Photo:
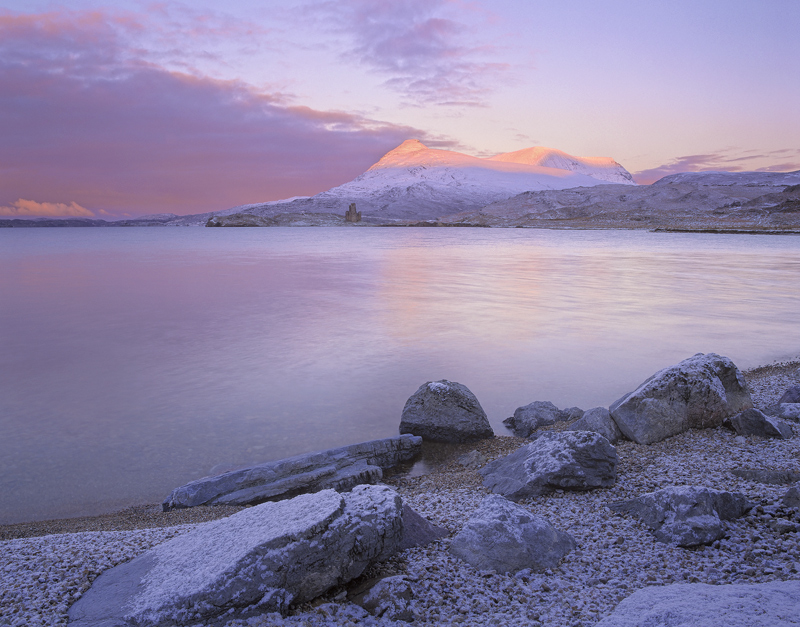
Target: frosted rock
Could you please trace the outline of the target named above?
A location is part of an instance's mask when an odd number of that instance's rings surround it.
[[[604,487],[612,487],[616,482],[617,451],[602,435],[587,431],[565,431],[561,432],[544,432],[530,444],[524,446],[506,457],[491,462],[478,472],[484,477],[484,486],[492,491],[517,501],[525,498],[550,493],[556,489],[583,490]]]
[[[781,502],[782,506],[789,508],[800,508],[800,486],[791,486],[786,492],[783,497]]]
[[[422,438],[407,435],[371,441],[329,450],[304,454],[251,467],[197,480],[173,490],[162,505],[164,511],[201,505],[249,505],[293,497],[303,493],[332,489],[339,491],[346,491],[360,484],[371,484],[379,481],[383,478],[382,470],[413,459],[421,452]]]
[[[742,516],[751,506],[743,494],[716,491],[704,487],[692,486],[678,486],[664,489],[629,500],[610,504],[609,508],[613,511],[632,515],[638,518],[655,533],[656,539],[665,543],[686,547],[708,544],[721,538],[724,534],[721,520],[731,520]]]
[[[603,407],[595,407],[583,413],[582,417],[570,425],[569,430],[582,431],[590,431],[598,433],[604,437],[612,444],[618,442],[623,436],[617,425],[612,418],[608,410]]]
[[[556,529],[545,519],[534,515],[528,510],[497,495],[488,495],[450,544],[450,552],[480,570],[493,570],[500,573],[514,573],[526,569],[538,572],[557,566],[560,560],[577,545],[569,534]]]
[[[494,435],[486,414],[474,394],[465,386],[459,383],[445,380],[424,383],[407,401],[403,410],[399,433],[420,436],[426,440],[442,442],[464,442],[493,437]]]
[[[731,360],[713,353],[696,355],[677,364],[656,373],[639,386],[636,390],[613,403],[609,409],[612,417],[626,437],[640,444],[648,444],[660,441],[690,429],[719,427],[725,418],[754,407],[743,376]]]
[[[584,413],[578,408],[574,407],[565,410],[561,410],[549,401],[536,401],[516,409],[513,416],[503,420],[504,425],[513,431],[514,435],[518,437],[530,437],[539,427],[550,425],[560,421],[576,420]]]
[[[769,583],[713,585],[699,583],[649,587],[637,591],[618,605],[612,614],[597,623],[597,627],[642,627],[647,626],[686,627],[785,627],[797,625],[800,612],[800,584],[796,581],[777,581]]]
[[[784,421],[789,421],[797,423],[800,422],[800,402],[788,403],[784,402],[779,404],[774,405],[764,410],[764,413]]]
[[[800,404],[800,386],[794,386],[787,389],[778,401],[778,404],[790,403],[791,404]]]
[[[790,425],[774,416],[769,416],[757,409],[751,408],[724,420],[724,425],[734,430],[738,435],[747,436],[755,436],[782,439],[789,439],[794,436]]]
[[[800,472],[788,470],[758,469],[756,468],[744,468],[740,469],[734,469],[730,472],[735,476],[759,483],[777,485],[788,484],[800,481]]]
[[[425,546],[450,534],[447,530],[432,523],[423,517],[409,506],[404,504],[403,507],[403,535],[397,550],[403,550],[419,546]]]
[[[344,496],[332,490],[299,496],[290,500],[266,503],[237,513],[230,517],[199,525],[190,532],[157,546],[133,560],[103,573],[69,611],[70,623],[82,627],[149,626],[206,624],[223,616],[228,619],[275,611],[285,612],[290,604],[306,602],[359,576],[371,564],[387,558],[397,550],[402,533],[402,503],[397,493],[385,486],[358,486]]]
[[[409,604],[413,597],[413,593],[410,582],[402,575],[383,578],[361,597],[356,601],[362,607],[375,616],[393,620],[412,621],[413,615]]]

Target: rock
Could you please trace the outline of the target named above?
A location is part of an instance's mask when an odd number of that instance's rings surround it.
[[[456,460],[458,464],[467,469],[477,469],[484,465],[487,461],[486,457],[476,450],[473,450],[461,456]]]
[[[403,410],[399,433],[420,436],[425,440],[444,442],[466,442],[486,438],[492,438],[494,434],[485,412],[472,392],[462,384],[445,380],[424,383],[407,401]]]
[[[754,406],[742,375],[730,359],[711,353],[697,355],[656,373],[639,386],[636,390],[613,403],[609,409],[612,417],[626,437],[640,444],[648,444],[660,441],[690,429],[719,427],[724,419]]]
[[[559,420],[568,422],[572,422],[578,420],[583,416],[585,412],[581,408],[575,407],[571,407],[560,411],[560,416]]]
[[[450,544],[450,552],[480,570],[493,570],[499,573],[515,573],[521,570],[528,569],[538,572],[555,567],[564,556],[577,546],[571,535],[556,529],[546,520],[498,495],[488,495]]]
[[[403,550],[419,546],[425,546],[431,543],[449,535],[448,531],[432,523],[423,517],[409,506],[404,504],[403,507],[403,535],[397,550]]]
[[[730,472],[735,476],[759,483],[777,485],[794,483],[800,480],[800,472],[787,470],[757,469],[734,469]]]
[[[345,491],[359,484],[379,482],[383,477],[382,470],[413,459],[421,452],[422,439],[413,436],[405,435],[397,437],[371,441],[324,451],[304,454],[194,481],[172,491],[162,505],[164,511],[201,505],[249,505],[294,497],[301,493],[316,492],[326,489]]]
[[[528,437],[540,427],[554,424],[560,421],[565,421],[579,418],[583,413],[581,409],[574,407],[565,410],[561,410],[549,401],[535,401],[525,406],[519,407],[515,410],[514,415],[504,420],[503,424],[512,431],[516,437]]]
[[[597,623],[596,627],[642,627],[646,626],[719,627],[785,627],[797,625],[800,612],[800,586],[797,581],[774,581],[769,583],[713,585],[698,583],[648,587],[637,591],[617,605],[613,613]]]
[[[358,486],[345,495],[329,490],[245,509],[227,518],[199,525],[190,532],[157,546],[136,558],[101,574],[90,588],[69,610],[70,624],[82,627],[113,627],[209,624],[223,617],[227,620],[278,611],[284,614],[291,604],[304,603],[359,576],[371,564],[387,558],[396,551],[402,534],[402,503],[397,493],[385,486]]]
[[[800,508],[800,487],[796,486],[791,486],[784,495],[781,503],[783,507],[792,508]]]
[[[783,421],[773,416],[768,416],[756,408],[751,408],[725,419],[723,424],[735,431],[737,435],[767,437],[781,439],[789,439],[794,436],[790,425]]]
[[[566,431],[562,432],[544,432],[530,444],[524,446],[506,457],[491,462],[478,472],[484,477],[484,486],[513,500],[518,500],[549,493],[557,489],[576,490],[586,490],[603,487],[611,487],[615,484],[617,457],[615,448],[601,435],[586,431]]]
[[[362,607],[375,616],[395,621],[399,620],[409,622],[413,620],[413,614],[409,604],[413,597],[411,583],[402,575],[383,578],[364,594],[354,598],[354,602]]]
[[[796,423],[800,422],[800,403],[781,403],[769,407],[763,411],[768,415],[773,416],[781,420],[794,422]]]
[[[583,413],[582,417],[570,425],[569,430],[580,431],[589,431],[598,433],[604,437],[612,444],[618,442],[623,436],[617,425],[612,418],[608,410],[602,407],[598,407],[587,410]]]
[[[800,385],[798,386],[794,386],[787,389],[778,401],[778,404],[800,404]]]
[[[654,532],[657,539],[662,542],[687,547],[709,544],[721,538],[724,534],[721,521],[734,519],[742,516],[751,506],[743,494],[717,491],[697,486],[677,486],[667,488],[632,499],[610,504],[609,508],[614,512],[629,514],[638,518]]]

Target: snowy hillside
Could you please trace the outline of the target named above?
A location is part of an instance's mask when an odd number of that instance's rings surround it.
[[[703,171],[699,172],[686,172],[670,175],[656,181],[653,185],[663,185],[677,183],[691,183],[704,186],[723,186],[740,185],[766,187],[779,187],[800,184],[800,171],[788,172],[737,172],[715,171]]]
[[[609,157],[576,157],[559,150],[543,147],[533,147],[513,152],[504,153],[491,158],[492,161],[496,161],[541,166],[571,171],[590,176],[599,180],[611,183],[634,185],[635,183],[630,173],[618,163]]]

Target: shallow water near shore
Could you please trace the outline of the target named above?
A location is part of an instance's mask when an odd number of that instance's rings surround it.
[[[396,434],[404,401],[425,381],[445,378],[466,384],[478,397],[497,433],[506,433],[501,423],[517,406],[546,399],[560,406],[606,406],[656,371],[700,351],[729,355],[742,369],[797,355],[800,348],[800,246],[799,237],[651,233],[635,231],[560,231],[473,229],[303,228],[288,229],[111,228],[107,229],[0,229],[0,474],[0,523],[99,513],[136,503],[161,501],[174,486],[229,468]]]

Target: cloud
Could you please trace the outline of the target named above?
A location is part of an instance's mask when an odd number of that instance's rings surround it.
[[[315,10],[336,26],[340,32],[349,37],[353,43],[344,57],[360,63],[387,77],[384,85],[403,94],[410,102],[421,105],[437,104],[441,105],[482,106],[497,83],[507,79],[510,65],[491,60],[497,52],[490,43],[481,43],[481,32],[468,24],[469,13],[462,4],[449,0],[339,0],[315,5]]]
[[[712,153],[685,156],[679,157],[666,164],[633,173],[633,179],[640,184],[650,184],[668,175],[684,172],[709,171],[727,171],[731,172],[750,171],[792,171],[800,169],[800,149],[782,149],[764,152],[752,150],[740,151],[733,149],[728,149]],[[777,165],[775,159],[788,159]],[[765,162],[771,162],[768,166],[759,165]]]
[[[0,206],[0,215],[4,216],[23,217],[32,217],[36,216],[45,217],[94,217],[94,213],[74,202],[69,204],[59,203],[38,202],[20,198],[9,206]]]
[[[352,113],[288,106],[280,94],[263,93],[242,82],[216,80],[191,73],[171,71],[141,56],[129,40],[141,27],[142,21],[126,14],[95,12],[30,15],[0,13],[0,169],[0,205],[11,206],[13,198],[69,198],[96,211],[120,215],[165,212],[196,213],[256,202],[317,193],[356,177],[389,150],[410,137],[430,138],[418,129],[383,122]]]

